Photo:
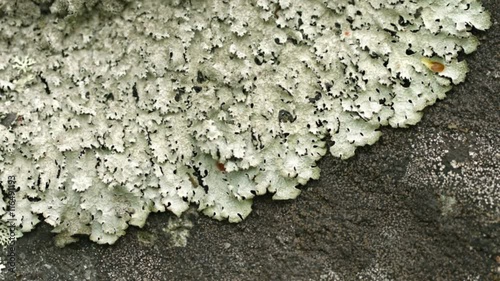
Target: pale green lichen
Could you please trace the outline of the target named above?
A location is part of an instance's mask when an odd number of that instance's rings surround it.
[[[190,231],[194,225],[192,221],[185,216],[179,218],[175,217],[170,218],[166,227],[162,229],[165,232],[169,239],[170,244],[174,247],[186,247],[188,239],[190,235]]]
[[[143,226],[150,212],[169,210],[179,216],[194,203],[203,214],[236,223],[249,215],[253,196],[272,192],[274,200],[295,198],[300,192],[297,186],[320,176],[316,162],[327,152],[326,140],[331,139],[330,153],[345,160],[353,155],[356,147],[374,143],[380,137],[379,126],[405,127],[418,122],[425,107],[444,97],[452,85],[463,81],[467,70],[466,63],[457,59],[459,53],[471,53],[479,44],[470,31],[472,27],[483,30],[490,26],[489,16],[476,0],[448,1],[404,1],[382,0],[363,1],[207,0],[175,1],[82,1],[78,0],[24,1],[0,0],[0,117],[16,115],[18,119],[0,124],[0,182],[5,189],[7,176],[16,175],[16,225],[24,232],[31,231],[41,218],[55,228],[60,246],[75,240],[74,235],[85,234],[98,243],[114,243],[129,225]],[[421,60],[434,60],[444,65],[443,71],[432,71]]]
[[[9,228],[8,228],[7,224],[0,224],[0,245],[4,248],[11,243],[10,234]]]
[[[148,231],[142,230],[141,230],[137,232],[137,238],[140,243],[147,245],[154,245],[158,238],[156,234]]]

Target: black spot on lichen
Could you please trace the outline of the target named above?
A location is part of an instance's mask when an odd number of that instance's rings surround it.
[[[134,84],[132,88],[132,95],[135,99],[137,103],[139,100],[139,96],[136,86],[136,84]]]
[[[289,112],[285,110],[281,109],[283,110],[280,110],[278,116],[279,122],[289,122],[291,123],[295,121],[295,117]]]

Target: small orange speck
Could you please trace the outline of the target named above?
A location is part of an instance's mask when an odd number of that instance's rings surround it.
[[[217,161],[216,166],[221,172],[226,172],[225,167],[223,163],[218,162]]]
[[[444,71],[445,67],[445,65],[439,62],[430,60],[431,59],[423,58],[421,61],[424,65],[432,71],[435,72],[439,73]]]
[[[442,72],[444,70],[445,66],[442,64],[438,62],[432,62],[431,65],[430,69],[435,72]]]
[[[351,32],[349,31],[345,31],[344,34],[346,36],[350,36],[351,34]]]

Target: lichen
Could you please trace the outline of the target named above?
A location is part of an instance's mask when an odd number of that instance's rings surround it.
[[[40,218],[54,227],[59,246],[76,240],[75,235],[82,234],[99,243],[114,243],[129,225],[143,226],[149,213],[168,210],[179,216],[194,203],[203,214],[237,223],[249,215],[253,197],[270,192],[276,200],[295,198],[301,191],[296,187],[320,176],[316,162],[328,152],[343,159],[353,157],[356,147],[373,144],[380,136],[379,126],[406,127],[419,122],[424,108],[443,98],[452,85],[465,81],[466,62],[457,58],[460,53],[472,53],[479,43],[471,33],[472,28],[483,30],[490,26],[489,17],[478,1],[396,1],[388,0],[354,1],[218,0],[122,1],[118,0],[98,1],[63,0],[13,1],[0,0],[0,184],[6,193],[7,176],[17,176],[15,225],[24,232],[31,231]],[[15,114],[16,120],[4,119]],[[4,207],[0,213],[6,221]]]

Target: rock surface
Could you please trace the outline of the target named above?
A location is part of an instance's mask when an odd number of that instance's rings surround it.
[[[454,88],[446,99],[427,109],[421,123],[409,129],[384,129],[382,139],[373,146],[360,149],[353,158],[343,162],[328,155],[320,163],[321,179],[307,184],[298,199],[285,202],[272,201],[269,196],[255,199],[253,213],[242,223],[232,224],[189,213],[179,220],[169,213],[151,215],[144,229],[132,228],[114,246],[100,246],[83,238],[80,242],[62,249],[56,248],[49,227],[43,224],[17,242],[16,280],[500,280],[500,177],[500,107],[499,28],[500,3],[494,0],[482,1],[492,15],[493,25],[489,31],[477,33],[482,43],[477,52],[466,58],[470,69],[466,82]],[[3,275],[8,281],[13,275]]]

